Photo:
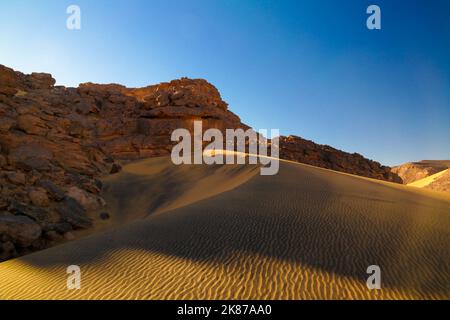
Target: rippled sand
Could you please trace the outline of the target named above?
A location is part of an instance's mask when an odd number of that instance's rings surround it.
[[[112,217],[101,233],[28,256],[0,264],[0,298],[53,299],[352,299],[409,299],[426,298],[449,299],[449,265],[450,197],[445,194],[357,177],[299,164],[283,162],[277,176],[260,176],[258,168],[247,166],[214,166],[174,167],[164,158],[128,165],[122,174],[107,179],[106,183]],[[370,290],[366,288],[367,266],[377,264],[382,270],[382,290]],[[81,269],[81,290],[66,290],[67,265],[79,265]]]

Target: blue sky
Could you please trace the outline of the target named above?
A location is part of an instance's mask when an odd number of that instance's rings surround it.
[[[217,86],[233,112],[237,113],[244,122],[255,128],[279,128],[283,135],[294,134],[350,152],[357,152],[388,165],[423,159],[450,159],[450,0],[417,1],[311,0],[276,1],[258,0],[122,0],[66,0],[0,0],[0,63],[24,72],[42,71],[52,73],[60,85],[77,86],[79,82],[120,83],[134,87],[148,85],[181,77],[204,78]],[[66,28],[66,8],[71,4],[79,5],[82,13],[82,30],[72,32]],[[366,8],[371,4],[380,5],[382,15],[382,30],[369,31],[366,27]]]

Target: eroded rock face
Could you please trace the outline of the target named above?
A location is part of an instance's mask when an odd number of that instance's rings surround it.
[[[73,239],[73,229],[88,228],[93,225],[87,214],[88,210],[101,210],[104,202],[100,195],[102,185],[99,178],[105,175],[117,173],[121,169],[120,160],[129,160],[170,154],[173,144],[170,139],[172,131],[178,128],[185,128],[192,131],[194,120],[201,120],[204,130],[215,128],[222,130],[239,128],[248,129],[221,98],[219,91],[205,80],[184,78],[143,88],[132,89],[116,84],[101,85],[90,83],[81,84],[78,88],[54,87],[55,81],[49,74],[42,73],[24,74],[0,65],[0,213],[0,217],[7,216],[8,225],[4,222],[2,232],[9,235],[0,239],[0,260],[50,246],[62,239]],[[388,168],[366,159],[359,155],[351,155],[295,137],[281,139],[281,157],[287,159],[332,169],[390,181],[398,181]],[[21,238],[22,228],[28,228],[28,238]]]
[[[193,121],[202,120],[204,130],[211,128],[217,128],[223,130],[227,128],[247,128],[236,115],[229,111],[216,88],[204,80],[195,80],[184,78],[167,83],[136,89],[128,89],[119,85],[101,85],[89,83],[81,84],[77,91],[80,95],[84,105],[83,110],[92,110],[85,105],[89,102],[97,109],[93,112],[99,116],[95,126],[94,134],[98,143],[106,153],[116,159],[132,159],[170,154],[172,146],[170,139],[171,132],[178,128],[187,128],[193,130]]]
[[[391,171],[390,167],[383,166],[379,163],[365,158],[361,155],[356,153],[350,154],[325,145],[320,145],[308,140],[296,136],[280,137],[280,157],[287,160],[290,160],[315,166],[366,177],[398,183],[402,183],[401,178]]]

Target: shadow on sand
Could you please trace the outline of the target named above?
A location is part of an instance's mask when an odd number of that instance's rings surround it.
[[[96,263],[102,256],[121,249],[135,249],[161,253],[186,259],[223,264],[229,256],[236,252],[255,254],[299,264],[353,278],[365,283],[368,277],[366,270],[369,265],[379,265],[382,270],[383,286],[411,290],[426,294],[448,295],[449,268],[448,263],[449,224],[450,202],[441,201],[406,190],[376,183],[372,181],[313,168],[286,163],[282,165],[279,175],[271,177],[256,176],[235,189],[172,211],[165,212],[114,230],[63,245],[64,249],[57,247],[22,258],[21,262],[41,267],[60,265]]]

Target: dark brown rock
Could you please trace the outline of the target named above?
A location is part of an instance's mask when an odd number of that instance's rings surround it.
[[[110,174],[114,174],[120,172],[122,168],[119,164],[115,163],[114,163],[111,168],[110,173]]]
[[[63,238],[63,236],[55,231],[48,231],[45,233],[45,237],[50,240],[53,241],[61,241]]]
[[[29,134],[40,135],[45,135],[47,132],[47,127],[46,129],[45,121],[38,117],[30,114],[23,114],[25,115],[20,115],[17,119],[17,128]]]
[[[77,202],[76,200],[69,197],[66,197],[59,205],[57,209],[60,214],[63,221],[68,223],[72,226],[77,229],[84,229],[88,228],[92,226],[92,221],[86,216],[86,212],[82,205]]]
[[[41,236],[42,229],[39,225],[32,220],[26,217],[22,216],[0,216],[0,234],[3,234],[11,240],[11,242],[15,243],[23,247],[26,247],[30,245]]]
[[[0,262],[3,261],[10,259],[16,256],[17,254],[14,244],[10,241],[6,241],[8,242],[0,242]]]
[[[57,223],[51,223],[46,225],[43,229],[43,230],[47,232],[52,231],[58,232],[56,233],[60,234],[64,234],[68,232],[73,230],[72,225],[66,222],[59,222]]]
[[[0,118],[0,133],[7,133],[11,128],[15,126],[16,122],[13,119],[5,117],[1,117],[3,118]]]
[[[32,73],[31,75],[27,76],[26,81],[27,79],[27,85],[28,85],[30,89],[49,89],[53,87],[55,83],[55,79],[52,78],[51,74],[45,73]]]
[[[29,191],[29,197],[31,201],[35,206],[42,207],[48,207],[50,202],[45,189],[41,188],[35,188]]]
[[[7,172],[6,175],[9,181],[14,184],[19,185],[25,185],[26,179],[26,178],[25,174],[21,172],[17,172],[13,171],[14,172]]]
[[[60,201],[64,199],[65,198],[65,194],[63,190],[51,181],[47,180],[42,180],[37,184],[47,191],[52,198],[57,201]]]
[[[100,214],[100,218],[103,220],[108,220],[110,217],[109,213],[105,212],[103,212]]]

